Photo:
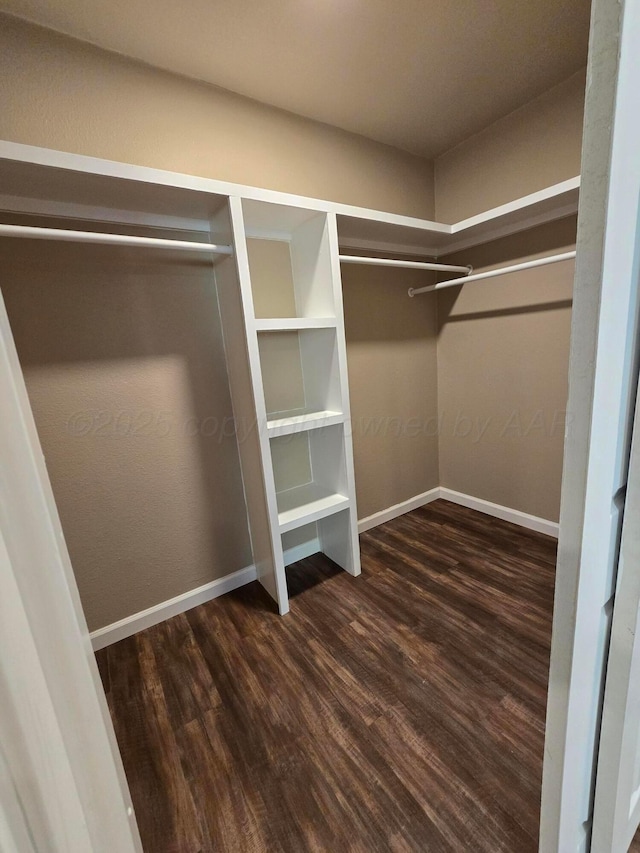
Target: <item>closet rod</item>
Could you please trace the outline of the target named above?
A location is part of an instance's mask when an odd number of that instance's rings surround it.
[[[233,251],[230,246],[196,242],[95,232],[89,232],[40,227],[5,224],[0,224],[0,236],[93,243],[158,248],[202,252],[225,255],[231,255]]]
[[[437,284],[416,289],[410,287],[407,294],[411,297],[420,294],[454,286],[459,286],[468,282],[482,280],[524,270],[572,259],[576,257],[576,250],[568,252],[538,259],[502,268],[474,274],[456,279],[452,279],[437,283]]]
[[[469,273],[474,269],[470,266],[462,266],[442,264],[427,262],[420,262],[399,260],[395,259],[340,255],[340,262],[345,263],[375,265],[416,269]]]

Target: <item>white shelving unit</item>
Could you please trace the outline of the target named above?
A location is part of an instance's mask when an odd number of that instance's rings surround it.
[[[334,424],[309,432],[297,433],[271,438],[270,445],[276,491],[276,499],[280,532],[284,533],[319,520],[340,510],[348,508],[350,504],[350,481],[345,450],[345,432],[342,424]]]
[[[249,417],[257,427],[239,442],[242,470],[253,471],[258,456],[262,477],[244,476],[247,506],[254,506],[253,519],[249,516],[254,554],[260,581],[277,601],[281,614],[289,609],[285,569],[286,534],[300,530],[296,545],[307,553],[320,550],[354,576],[360,573],[352,445],[346,426],[350,419],[347,380],[346,348],[335,214],[305,208],[230,198],[230,222],[235,248],[237,280],[231,275],[231,264],[221,263],[216,274],[224,328],[234,334],[242,332],[247,364],[243,383],[236,381],[232,390],[236,419]],[[237,374],[242,373],[243,352],[236,352]],[[226,348],[229,361],[236,346],[230,341]],[[240,303],[234,304],[233,292],[240,293]],[[261,516],[261,501],[266,510]]]
[[[360,573],[352,448],[348,428],[350,417],[338,242],[348,248],[437,257],[571,215],[577,210],[579,178],[574,178],[457,223],[448,224],[257,188],[0,141],[0,222],[29,225],[29,217],[50,218],[51,226],[154,237],[171,235],[172,239],[229,245],[234,253],[216,258],[215,274],[254,561],[259,579],[285,614],[289,608],[284,555],[290,548],[297,557],[320,550],[353,575]]]

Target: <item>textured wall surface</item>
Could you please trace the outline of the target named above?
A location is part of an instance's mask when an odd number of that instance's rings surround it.
[[[442,291],[438,295],[438,372],[440,439],[440,485],[553,521],[558,521],[566,412],[568,387],[568,363],[574,262],[567,261]],[[571,250],[575,245],[576,221],[574,217],[472,249],[446,260],[473,264],[477,271]]]
[[[436,196],[436,220],[453,223],[580,174],[580,165],[585,89],[585,73],[580,72],[535,100],[525,105],[435,160]]]
[[[51,242],[40,252],[29,241],[2,241],[0,247],[3,293],[88,623],[93,630],[248,565],[252,561],[215,290],[210,267],[144,251]]]
[[[345,265],[342,272],[354,449],[358,514],[361,519],[438,486],[436,318],[436,301],[432,299],[409,299],[406,289],[432,283],[434,274],[400,269],[391,270],[369,266]]]
[[[433,167],[430,161],[334,128],[289,114],[202,84],[150,68],[0,14],[0,138],[30,144],[380,209],[429,218],[433,215]]]

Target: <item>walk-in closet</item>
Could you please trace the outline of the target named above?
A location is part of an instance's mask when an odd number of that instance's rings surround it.
[[[593,839],[631,830],[605,820],[606,797],[571,785],[576,773],[595,780],[594,739],[603,705],[584,701],[584,751],[573,772],[564,765],[570,752],[549,750],[568,724],[577,693],[562,685],[571,646],[555,640],[580,614],[569,564],[581,548],[570,531],[596,535],[589,516],[588,466],[576,463],[581,440],[586,452],[597,421],[580,407],[582,385],[591,381],[597,398],[604,371],[583,341],[627,365],[609,389],[628,425],[619,428],[629,450],[633,397],[633,288],[613,300],[607,329],[589,294],[607,224],[597,219],[599,175],[611,167],[613,105],[605,80],[615,79],[620,50],[606,40],[607,2],[597,0],[590,37],[607,43],[587,71],[590,4],[576,0],[462,13],[435,2],[433,25],[438,34],[418,36],[416,10],[400,7],[391,33],[383,7],[369,10],[374,39],[389,32],[388,71],[394,84],[377,84],[371,75],[368,102],[356,81],[372,72],[373,41],[343,67],[345,27],[320,25],[320,10],[292,11],[290,33],[305,33],[306,50],[261,11],[250,25],[247,8],[221,3],[218,36],[205,55],[192,21],[169,27],[168,6],[145,35],[135,0],[119,22],[91,2],[91,12],[57,2],[48,11],[36,3],[28,20],[10,2],[0,3],[0,63],[7,79],[0,96],[0,390],[8,415],[2,433],[2,479],[15,499],[4,503],[8,564],[15,569],[5,600],[24,604],[24,625],[32,625],[24,669],[41,685],[42,743],[59,736],[70,780],[57,782],[58,766],[36,738],[8,737],[0,725],[0,769],[22,803],[32,846],[24,849],[144,851],[144,853],[303,853],[304,851],[519,851],[570,849],[549,839],[591,838],[591,823],[578,817],[596,807]],[[602,504],[612,561],[628,540],[622,531],[624,489],[614,477],[604,490],[617,509]],[[340,66],[342,96],[321,95],[311,73],[312,32],[328,53],[318,79],[333,80]],[[11,733],[31,718],[26,685],[7,694],[11,698]],[[424,85],[420,63],[441,62],[442,97]],[[457,83],[452,45],[478,44]],[[599,469],[620,456],[604,427]],[[35,796],[32,777],[58,787],[59,801]],[[401,61],[403,43],[417,64],[412,72]],[[612,610],[601,609],[604,644]],[[259,28],[274,55],[259,53]]]
[[[549,413],[526,379],[553,373],[543,360],[551,357],[559,385],[566,377],[575,217],[555,217],[578,201],[576,180],[488,213],[469,247],[449,258],[452,236],[427,222],[406,226],[398,216],[379,217],[313,201],[315,209],[272,194],[273,201],[222,195],[205,181],[194,191],[184,178],[139,171],[134,180],[97,173],[99,161],[73,158],[88,171],[33,164],[31,150],[6,144],[2,178],[18,210],[2,217],[3,296],[67,539],[101,592],[86,608],[111,614],[92,634],[144,842],[155,849],[233,849],[245,835],[254,849],[303,849],[316,833],[321,849],[338,849],[354,833],[369,848],[398,836],[416,850],[425,831],[421,812],[411,805],[411,738],[421,739],[414,772],[447,821],[434,824],[434,839],[466,848],[483,832],[526,848],[535,827],[550,635],[555,521],[482,503],[480,484],[467,498],[454,474],[442,487],[437,477],[446,441],[468,446],[465,477],[497,476],[504,464],[506,487],[536,499],[534,479],[560,460],[521,461],[521,476],[508,476],[508,452],[521,457],[532,436],[546,456],[550,437],[560,444],[564,429],[563,396]],[[394,497],[381,515],[358,514],[352,447],[365,455],[371,442],[380,442],[378,471],[362,474],[406,494],[405,476],[421,483],[405,505]],[[230,566],[228,576],[179,597],[185,553],[203,570],[210,559]],[[397,362],[386,376],[369,363],[360,346],[376,346],[382,358],[404,359],[404,346],[419,346],[424,356],[407,384]],[[423,752],[435,734],[450,757],[457,753],[466,787],[458,790],[446,773],[433,779],[434,761]],[[328,779],[335,765],[371,811],[371,822],[349,806],[344,816]],[[417,473],[394,465],[387,446],[418,439],[431,450],[431,471],[414,449]],[[156,582],[169,604],[120,620],[122,586],[130,590],[128,609]],[[387,408],[351,414],[349,385],[359,397],[377,385]],[[484,259],[484,234],[538,220],[540,210],[549,223],[490,243],[494,254]],[[104,511],[111,490],[118,499],[119,547],[115,546]],[[509,725],[521,744],[518,760],[499,746]],[[273,808],[283,826],[280,841],[258,815]],[[483,384],[488,409],[473,401],[467,384]],[[523,336],[535,334],[543,352],[521,352]],[[411,244],[404,251],[384,252],[384,243],[401,237]],[[508,273],[524,242],[533,258]],[[135,555],[146,564],[154,553],[154,575],[139,575]],[[476,726],[488,740],[471,751],[467,740]],[[106,220],[99,227],[83,203],[86,195]],[[472,780],[481,776],[488,800],[478,803]],[[182,804],[174,822],[165,810],[174,795]],[[364,253],[369,228],[382,248]],[[520,379],[498,389],[507,366]],[[515,813],[527,815],[525,827],[504,824]],[[437,349],[465,360],[449,368]],[[212,519],[200,514],[212,498],[217,504]],[[500,345],[482,326],[494,322]],[[244,794],[234,794],[235,777],[243,778]],[[402,409],[425,391],[414,412]],[[379,772],[380,794],[368,790]],[[277,807],[268,801],[282,785]],[[503,392],[502,411],[491,396]],[[202,756],[212,767],[201,777]]]

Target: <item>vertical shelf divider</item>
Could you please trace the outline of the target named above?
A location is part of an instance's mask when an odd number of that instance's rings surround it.
[[[357,577],[361,572],[361,565],[359,543],[351,417],[348,375],[345,327],[337,223],[337,217],[335,213],[327,213],[327,224],[334,306],[337,323],[336,329],[338,368],[340,378],[341,408],[344,418],[345,489],[350,503],[348,528],[341,531],[337,529],[338,520],[330,517],[324,520],[319,527],[320,541],[323,552],[351,574]]]
[[[253,304],[242,203],[239,197],[229,197],[229,216],[234,255],[216,266],[215,271],[232,399],[253,556],[259,582],[276,602],[281,615],[285,615],[289,610],[282,544],[278,524],[278,514],[273,469],[270,451],[262,376]]]

